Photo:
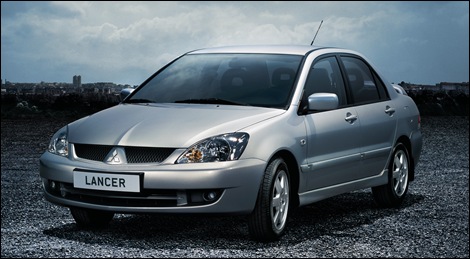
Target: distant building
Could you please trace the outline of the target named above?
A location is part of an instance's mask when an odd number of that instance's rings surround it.
[[[73,78],[73,86],[76,88],[80,88],[81,86],[81,75],[74,75]]]
[[[402,82],[398,84],[400,85],[408,92],[418,92],[426,90],[434,92],[443,91],[447,93],[451,91],[465,93],[463,94],[469,95],[469,82],[456,83],[448,82],[444,82],[438,83],[434,85],[422,85]]]
[[[448,82],[442,82],[438,84],[437,85],[441,88],[439,89],[447,92],[450,91],[456,91],[465,93],[467,96],[469,93],[469,82],[456,83]]]

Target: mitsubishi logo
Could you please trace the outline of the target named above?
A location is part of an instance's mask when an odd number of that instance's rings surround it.
[[[114,150],[111,157],[110,155],[107,160],[108,163],[112,162],[115,163],[120,163],[120,160],[118,156],[117,150]]]
[[[105,162],[109,164],[121,164],[126,163],[125,158],[125,156],[123,148],[118,147],[114,147],[107,156]]]

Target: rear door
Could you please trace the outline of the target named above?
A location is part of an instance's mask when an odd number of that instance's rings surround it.
[[[361,135],[366,137],[362,138],[361,145],[363,147],[362,156],[362,168],[361,173],[356,176],[362,178],[376,175],[382,172],[388,160],[396,133],[396,124],[397,122],[395,114],[397,107],[392,103],[384,86],[373,69],[362,59],[358,57],[349,55],[342,55],[341,60],[345,70],[350,91],[356,112],[361,125]]]

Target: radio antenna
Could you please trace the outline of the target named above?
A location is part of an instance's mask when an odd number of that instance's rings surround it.
[[[320,24],[314,37],[310,45],[313,45],[315,39],[321,26],[323,22],[323,19]]]

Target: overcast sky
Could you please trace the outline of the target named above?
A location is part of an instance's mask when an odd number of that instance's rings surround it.
[[[38,82],[71,82],[74,75],[81,75],[82,83],[111,82],[122,84],[138,85],[164,64],[190,50],[207,47],[227,45],[272,44],[310,44],[322,20],[321,28],[315,40],[315,45],[341,47],[356,50],[367,56],[391,82],[398,83],[402,81],[419,84],[435,84],[441,82],[469,82],[469,1],[451,1],[383,2],[379,1],[355,2],[256,1],[246,2],[217,1],[211,2],[134,2],[88,2],[66,1],[61,2],[13,1],[1,1],[1,81],[33,83]]]

